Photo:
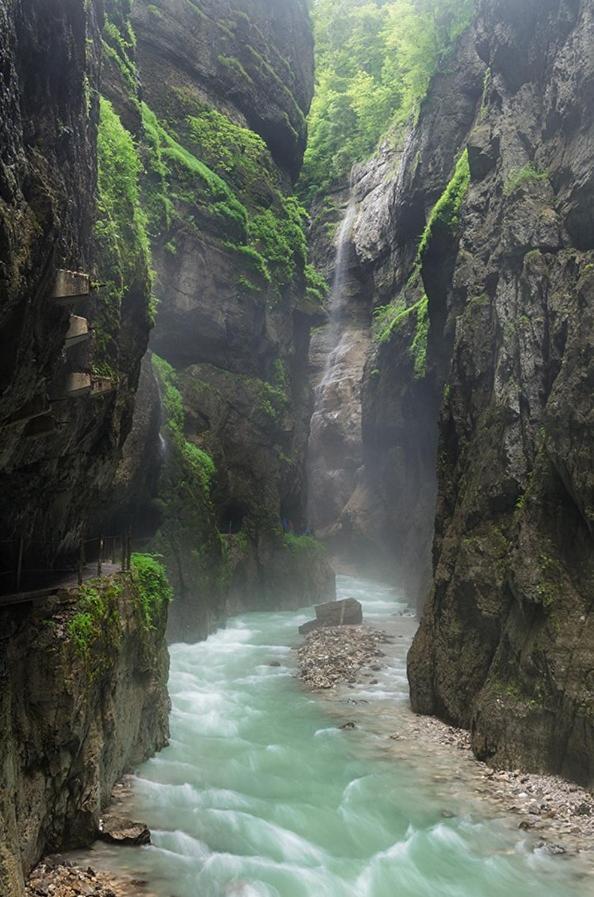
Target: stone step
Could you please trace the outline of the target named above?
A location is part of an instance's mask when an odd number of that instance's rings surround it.
[[[76,345],[89,339],[90,335],[90,331],[87,319],[83,317],[71,314],[70,319],[69,328],[65,337],[65,348],[69,349]]]
[[[87,298],[91,291],[90,275],[81,272],[77,272],[64,269],[59,269],[56,273],[53,289],[50,295],[50,299],[54,304],[66,306],[83,298]]]

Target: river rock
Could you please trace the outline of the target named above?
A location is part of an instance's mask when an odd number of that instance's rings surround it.
[[[42,862],[32,872],[26,886],[26,897],[128,897],[139,892],[130,890],[131,882],[116,879],[110,874],[95,871],[91,868],[84,869],[74,866],[68,862],[55,863],[51,862]],[[148,897],[152,897],[148,891],[142,891]]]
[[[384,633],[361,626],[342,626],[334,627],[318,626],[315,631],[309,634],[304,643],[298,650],[299,678],[311,687],[323,689],[332,688],[339,683],[357,683],[363,667],[375,661],[381,653],[378,645],[384,640]]]
[[[125,846],[138,846],[149,844],[151,840],[150,831],[144,823],[136,822],[120,817],[110,815],[102,818],[99,824],[99,835],[100,839],[108,842]]]

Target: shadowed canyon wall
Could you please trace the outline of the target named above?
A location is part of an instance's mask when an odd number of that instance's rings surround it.
[[[21,539],[25,568],[48,568],[77,552],[79,539],[92,512],[105,501],[130,423],[140,361],[148,342],[148,259],[130,239],[130,263],[134,271],[116,297],[107,289],[98,290],[67,308],[51,299],[58,268],[69,268],[106,282],[117,275],[100,241],[94,240],[97,176],[98,93],[100,58],[98,7],[81,3],[40,3],[2,7],[2,48],[4,80],[0,151],[0,269],[2,356],[0,411],[0,485],[2,492],[0,558],[3,572],[15,569]],[[83,372],[90,377],[107,373],[112,390],[87,400],[68,397],[68,379],[71,372]],[[85,318],[93,329],[93,340],[70,350],[64,348],[72,313]],[[119,335],[117,345],[111,339],[116,328]]]
[[[334,595],[334,577],[321,548],[306,535],[304,457],[311,400],[306,370],[310,326],[323,319],[324,282],[308,264],[304,212],[290,193],[305,147],[305,118],[312,90],[312,50],[308,10],[300,1],[278,3],[273,11],[259,2],[210,4],[72,1],[3,6],[0,50],[3,66],[0,227],[4,385],[0,405],[3,593],[40,585],[76,566],[82,540],[92,560],[98,534],[121,534],[133,525],[136,542],[163,554],[176,593],[173,635],[203,637],[225,613],[248,606],[300,605]],[[36,605],[3,610],[0,673],[3,678],[1,762],[9,788],[1,807],[1,888],[19,895],[24,875],[43,851],[90,841],[113,782],[128,768],[163,745],[167,735],[166,585],[154,596],[155,569],[141,557],[127,574],[104,578]],[[52,297],[58,272],[64,269],[88,274],[92,292],[62,303]],[[159,305],[153,355],[144,354]],[[73,323],[90,331],[73,349]]]
[[[206,634],[225,613],[239,608],[305,604],[334,594],[333,576],[321,548],[306,536],[304,455],[309,423],[310,393],[306,373],[310,326],[324,318],[320,303],[322,283],[307,261],[304,214],[291,193],[291,181],[300,168],[305,142],[305,119],[314,85],[310,20],[305,5],[295,0],[270,5],[248,1],[226,5],[169,0],[158,7],[138,0],[132,14],[142,91],[140,110],[147,148],[145,192],[156,277],[157,321],[151,344],[154,357],[138,402],[139,427],[151,417],[145,407],[159,395],[163,410],[160,469],[153,508],[158,531],[153,545],[165,556],[177,597],[172,609],[172,633],[183,638]],[[145,446],[132,434],[127,455],[129,474],[146,464]],[[121,32],[114,49],[121,56],[125,35]],[[149,385],[156,375],[158,389]]]
[[[387,145],[367,164],[354,167],[352,192],[357,207],[351,238],[350,278],[373,306],[372,339],[361,390],[362,456],[355,493],[333,525],[346,532],[353,546],[379,548],[389,570],[425,610],[408,662],[413,708],[471,729],[475,753],[492,764],[558,772],[587,784],[593,784],[592,599],[591,361],[593,284],[593,11],[590,3],[565,0],[517,3],[510,0],[482,0],[471,28],[461,37],[451,60],[434,78],[415,125],[396,152]],[[342,201],[319,210],[317,227],[339,219]],[[319,251],[329,259],[332,239]]]

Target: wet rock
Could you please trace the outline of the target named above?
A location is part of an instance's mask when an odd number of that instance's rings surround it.
[[[128,882],[114,878],[111,874],[97,872],[91,868],[84,869],[74,866],[68,862],[54,863],[47,861],[40,864],[32,871],[26,886],[26,897],[132,897],[138,893],[135,889],[136,883],[132,881]],[[143,892],[146,897],[152,897],[148,892]]]
[[[309,621],[298,628],[301,634],[307,634],[320,627],[327,626],[358,625],[363,622],[362,606],[356,599],[350,598],[339,600],[326,602],[315,607],[316,615],[316,620]]]
[[[362,609],[360,602],[352,598],[328,602],[316,606],[316,616],[319,621],[325,625],[356,625],[361,624],[363,620]]]
[[[552,856],[558,856],[566,854],[566,849],[559,845],[540,841],[537,845],[537,849],[541,849],[548,854]]]
[[[139,846],[150,843],[151,840],[149,828],[143,823],[136,822],[115,816],[110,815],[102,818],[99,824],[99,835],[100,839],[108,842],[125,846]]]
[[[340,730],[352,730],[358,727],[356,725],[353,721],[349,721],[339,726]]]
[[[436,239],[426,252],[422,275],[432,328],[424,389],[446,399],[434,414],[440,433],[432,589],[407,663],[413,710],[426,714],[437,713],[472,731],[475,756],[501,765],[548,770],[591,787],[594,780],[594,691],[592,687],[594,620],[590,612],[594,583],[594,563],[591,544],[594,503],[592,416],[594,272],[591,268],[594,142],[591,136],[593,19],[589,2],[576,0],[568,18],[565,4],[553,3],[545,26],[542,2],[489,3],[465,37],[489,65],[483,93],[474,90],[475,115],[456,122],[458,152],[467,145],[472,179],[459,230],[449,245]],[[426,185],[428,170],[446,147],[453,105],[459,102],[454,80],[459,74],[481,80],[470,68],[457,66],[444,95],[438,96],[434,82],[415,133],[413,146],[393,204],[416,204],[409,183]],[[386,419],[403,444],[385,455],[391,465],[404,454],[411,427],[403,409],[413,407],[414,374],[390,370],[409,354],[403,340],[415,338],[402,326],[368,369],[375,372],[381,401],[392,392],[392,406],[376,401],[378,423]],[[409,526],[406,506],[400,498],[394,507]],[[378,490],[395,494],[386,475]],[[542,626],[542,619],[554,613],[556,626]],[[401,241],[401,231],[396,220],[392,229]],[[415,464],[401,465],[408,477]],[[369,423],[374,443],[383,445]]]
[[[305,623],[301,625],[298,630],[301,635],[306,635],[315,630],[319,628],[320,624],[317,620],[312,620]]]

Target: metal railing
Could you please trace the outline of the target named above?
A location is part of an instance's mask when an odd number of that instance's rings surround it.
[[[45,577],[47,582],[61,577],[76,576],[79,586],[86,579],[102,575],[105,567],[119,567],[119,571],[124,572],[130,571],[133,546],[137,549],[148,544],[150,539],[133,538],[131,532],[115,535],[99,535],[92,538],[80,539],[77,547],[66,550],[58,543],[21,538],[0,540],[0,550],[4,545],[4,569],[0,570],[0,585],[4,582],[3,592],[6,593],[6,579],[12,579],[12,585],[8,586],[17,594],[22,591],[25,579]],[[47,565],[31,566],[31,556],[37,551],[37,558],[58,558],[58,565]],[[7,556],[12,560],[6,561]]]

